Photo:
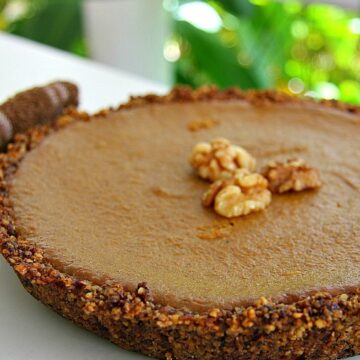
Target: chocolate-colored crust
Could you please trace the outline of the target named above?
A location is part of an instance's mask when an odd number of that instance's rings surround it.
[[[0,248],[3,255],[14,269],[25,287],[31,294],[63,316],[93,332],[105,337],[121,347],[161,359],[336,359],[360,353],[360,286],[340,295],[323,292],[285,303],[277,303],[263,297],[249,307],[230,309],[214,309],[201,314],[171,307],[154,302],[145,283],[139,284],[135,292],[128,291],[119,284],[99,286],[88,281],[80,280],[60,272],[47,262],[43,250],[21,236],[14,225],[14,213],[8,196],[12,178],[24,156],[35,147],[49,134],[74,121],[92,121],[87,114],[70,110],[52,125],[33,129],[22,135],[16,135],[14,143],[9,145],[7,153],[0,155],[0,209],[1,215]],[[221,92],[211,87],[193,91],[187,88],[176,88],[168,95],[161,97],[153,95],[133,98],[127,104],[120,106],[120,111],[153,103],[161,103],[240,99],[254,103],[312,102],[309,100],[297,99],[274,92],[243,92],[237,89]],[[323,102],[324,105],[360,115],[360,108],[335,102]],[[101,116],[112,110],[106,110],[96,115]]]
[[[28,128],[33,127],[39,124],[45,124],[53,120],[63,112],[66,107],[78,105],[78,89],[76,85],[72,83],[63,81],[57,81],[41,87],[37,87],[18,93],[0,106],[0,113],[4,115],[10,121],[13,134],[26,131]],[[1,146],[9,140],[0,132],[0,144]]]

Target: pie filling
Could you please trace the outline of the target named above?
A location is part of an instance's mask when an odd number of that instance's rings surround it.
[[[340,292],[359,283],[360,274],[360,143],[356,134],[360,126],[359,119],[337,110],[313,105],[269,105],[256,107],[240,101],[212,102],[155,105],[112,113],[87,123],[78,122],[52,134],[26,156],[15,176],[10,195],[15,211],[16,223],[20,233],[44,249],[47,258],[56,268],[71,275],[97,283],[118,282],[133,290],[139,282],[146,282],[155,300],[164,304],[195,310],[216,307],[231,307],[248,303],[262,296],[286,300],[317,290]],[[303,158],[319,170],[323,184],[321,190],[274,195],[270,208],[241,218],[226,219],[201,205],[201,197],[209,184],[195,176],[188,157],[195,143],[223,137],[243,147],[256,157],[259,169],[270,160],[284,160],[296,157]],[[194,127],[197,121],[213,125]]]

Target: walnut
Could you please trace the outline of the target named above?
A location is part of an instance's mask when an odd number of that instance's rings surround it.
[[[291,159],[284,162],[277,162],[273,161],[269,162],[263,172],[264,177],[269,181],[269,189],[274,193],[279,193],[279,194],[292,191],[298,192],[309,189],[319,188],[321,184],[318,171],[310,166],[302,159]]]
[[[227,180],[218,180],[211,185],[203,197],[203,205],[207,207],[214,205],[214,209],[218,214],[228,218],[246,215],[253,212],[265,209],[271,203],[271,193],[267,188],[268,184],[267,180],[261,175],[256,173],[252,173],[246,169],[238,169],[233,174],[232,178]]]
[[[199,143],[193,148],[190,160],[191,165],[196,169],[200,177],[207,180],[213,181],[230,178],[236,169],[243,168],[253,171],[255,169],[256,163],[255,159],[244,149],[238,146],[233,145],[227,140],[223,138],[218,138],[209,143],[203,142]]]

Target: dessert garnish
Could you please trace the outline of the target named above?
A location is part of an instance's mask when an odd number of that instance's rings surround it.
[[[299,192],[305,190],[320,188],[321,183],[318,171],[310,166],[302,159],[294,158],[296,159],[290,159],[285,162],[274,161],[270,161],[262,173],[269,183],[269,188],[271,192],[280,194],[292,191]]]
[[[227,139],[221,138],[216,138],[209,143],[207,142],[202,142],[195,145],[192,151],[190,162],[201,178],[212,182],[221,179],[230,179],[232,176],[235,170],[243,168],[247,169],[250,171],[254,171],[256,166],[256,161],[245,149],[239,146],[233,145]]]
[[[214,207],[215,212],[225,217],[229,218],[241,216],[265,209],[271,203],[271,193],[281,194],[292,191],[299,192],[304,190],[320,188],[321,183],[318,171],[310,166],[302,159],[290,159],[285,162],[273,161],[269,162],[261,174],[255,172],[256,160],[250,153],[240,146],[234,145],[224,138],[218,138],[209,142],[201,142],[194,146],[190,160],[191,164],[201,178],[213,182],[203,196],[202,202],[205,207]]]
[[[229,218],[241,216],[265,209],[271,203],[271,193],[267,188],[269,183],[261,174],[253,173],[246,169],[237,169],[229,180],[218,180],[211,184],[209,188],[205,193],[202,200],[204,206],[209,207],[213,206],[216,213],[225,217]]]

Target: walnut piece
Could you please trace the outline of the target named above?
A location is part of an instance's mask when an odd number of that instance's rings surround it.
[[[223,138],[219,138],[209,142],[211,143],[203,142],[199,143],[193,148],[190,160],[191,165],[196,169],[199,176],[204,179],[212,181],[212,182],[221,179],[230,179],[235,170],[243,168],[253,171],[255,169],[256,163],[255,159],[243,148],[232,144],[227,140]]]
[[[271,192],[280,194],[292,191],[299,192],[305,190],[318,188],[322,185],[320,179],[318,171],[310,166],[302,159],[291,159],[284,162],[277,162],[273,161],[269,162],[265,169],[263,171],[263,175],[268,181]]]
[[[268,183],[266,179],[261,175],[256,173],[252,173],[246,169],[238,169],[233,174],[232,178],[227,180],[218,180],[211,185],[203,197],[203,205],[209,207],[213,205],[216,212],[220,215],[229,218],[247,215],[253,212],[265,209],[271,203],[271,192],[267,189]]]

